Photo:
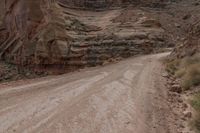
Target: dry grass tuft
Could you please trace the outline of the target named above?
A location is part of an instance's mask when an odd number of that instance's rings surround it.
[[[189,89],[191,87],[196,86],[200,84],[200,63],[196,63],[198,64],[193,64],[187,67],[185,72],[186,73],[182,75],[182,80],[183,78],[182,83],[182,87],[185,89]]]
[[[182,78],[186,73],[186,69],[183,68],[178,70],[175,72],[175,77],[180,78]]]
[[[174,75],[177,70],[178,70],[180,62],[180,60],[174,60],[172,61],[171,61],[167,63],[166,64],[166,71],[173,75]]]
[[[193,99],[192,101],[191,99],[191,104],[193,107],[197,112],[197,117],[193,122],[192,124],[195,129],[197,129],[197,132],[200,133],[200,93],[196,95],[195,95]]]
[[[181,84],[182,86],[185,90],[189,89],[194,86],[200,85],[200,55],[196,55],[192,57],[189,57],[182,59],[171,61],[167,63],[166,64],[166,71],[173,75],[174,75],[178,78],[181,78],[182,80]]]

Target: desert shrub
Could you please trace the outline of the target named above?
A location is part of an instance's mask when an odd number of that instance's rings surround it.
[[[181,68],[179,74],[177,70],[177,75],[181,77],[182,77],[182,83],[181,83],[183,88],[185,89],[189,89],[191,87],[200,85],[200,62],[191,62],[191,64],[186,66],[185,65],[185,69],[181,70]]]
[[[194,86],[200,85],[200,55],[198,54],[191,57],[187,57],[182,59],[172,60],[174,61],[167,61],[169,62],[165,63],[166,65],[166,71],[178,78],[181,78],[182,80],[181,84],[183,88],[187,90],[188,89]]]
[[[182,68],[178,70],[175,72],[175,77],[180,78],[181,78],[185,75],[186,71],[186,69],[184,68]]]
[[[198,93],[198,94],[194,96],[195,97],[191,100],[191,104],[196,111],[197,111],[197,115],[196,119],[192,122],[193,127],[198,130],[196,131],[199,133],[200,133],[200,93]]]
[[[194,129],[196,133],[200,133],[200,114],[193,120],[192,120],[190,124],[193,129]]]
[[[191,104],[194,108],[195,109],[200,112],[200,93],[198,93],[198,95],[197,93],[191,101]]]
[[[167,63],[166,64],[166,71],[173,75],[174,75],[177,70],[178,70],[180,63],[180,61],[178,60],[175,60],[171,61]]]
[[[196,86],[200,84],[200,63],[196,63],[198,64],[193,64],[189,66],[185,69],[185,74],[183,74],[182,81],[182,82],[181,84],[184,89],[189,89],[191,87]]]
[[[200,63],[200,55],[198,54],[196,55],[195,55],[191,57],[187,57],[182,60],[182,65],[185,67],[187,67],[194,64]]]

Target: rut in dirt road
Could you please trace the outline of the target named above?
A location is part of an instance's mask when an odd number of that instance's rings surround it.
[[[171,132],[166,120],[166,118],[171,114],[165,103],[166,91],[162,84],[162,75],[161,77],[162,67],[160,59],[168,54],[164,53],[133,58],[114,64],[98,68],[92,68],[77,72],[60,76],[56,76],[43,79],[39,81],[33,81],[29,84],[23,83],[22,85],[5,87],[1,87],[0,92],[0,132],[3,133],[65,133],[144,133],[166,133]]]

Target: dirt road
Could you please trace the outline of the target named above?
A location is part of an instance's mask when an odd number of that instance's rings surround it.
[[[166,95],[166,91],[162,84],[163,80],[161,74],[162,70],[162,66],[159,60],[161,57],[166,56],[166,53],[163,54],[151,55],[133,58],[113,64],[102,67],[85,69],[78,72],[68,74],[59,76],[55,76],[42,79],[38,79],[27,83],[21,83],[21,85],[11,85],[7,87],[0,84],[0,133],[10,133],[14,132],[19,133],[167,133],[171,132],[168,125],[167,120],[170,114],[170,111],[165,102]]]

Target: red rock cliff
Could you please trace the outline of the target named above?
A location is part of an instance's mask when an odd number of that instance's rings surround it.
[[[124,0],[114,1],[110,0],[106,1],[80,1],[59,0],[59,2],[55,0],[7,0],[0,5],[5,12],[1,14],[4,23],[0,30],[0,57],[8,62],[20,65],[32,67],[55,67],[59,66],[66,67],[73,67],[75,68],[85,66],[93,66],[103,64],[104,61],[120,57],[128,57],[139,54],[150,53],[154,51],[154,48],[165,46],[163,31],[160,24],[157,21],[142,15],[143,13],[139,11],[130,9],[98,12],[92,12],[68,9],[67,7],[71,6],[82,7],[88,6],[94,8],[115,4],[129,2]],[[124,21],[119,20],[124,17]],[[94,23],[95,19],[99,20]],[[134,14],[138,11],[138,15]],[[87,16],[88,13],[92,15]],[[131,17],[133,16],[138,18]]]

